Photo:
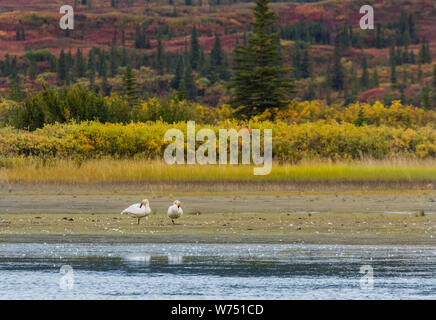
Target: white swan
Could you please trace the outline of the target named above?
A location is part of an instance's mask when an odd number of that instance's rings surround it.
[[[134,204],[129,207],[121,212],[121,214],[129,214],[133,217],[139,218],[138,219],[138,224],[140,223],[140,219],[144,217],[146,217],[151,213],[151,209],[149,205],[149,202],[146,198],[139,203]]]
[[[172,221],[174,225],[174,219],[176,219],[180,217],[183,213],[183,211],[181,207],[181,203],[179,200],[175,200],[177,201],[174,201],[173,205],[168,208],[168,216]]]

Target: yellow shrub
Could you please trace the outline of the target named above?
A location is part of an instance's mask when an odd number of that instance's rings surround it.
[[[246,123],[232,119],[227,119],[215,125],[196,125],[196,130],[206,127],[212,129],[218,137],[218,129],[234,128],[238,130],[246,125],[252,129],[273,129],[273,156],[277,161],[296,162],[303,159],[324,159],[341,160],[367,158],[379,159],[398,156],[425,158],[436,157],[436,130],[434,126],[421,127],[416,129],[384,126],[364,126],[358,127],[350,123],[324,120],[298,124],[280,120],[273,122],[253,119]],[[179,129],[186,134],[186,122],[170,124],[159,121],[145,123],[115,124],[92,122],[48,125],[33,132],[21,131],[8,127],[0,129],[0,157],[21,156],[34,156],[44,158],[71,158],[78,159],[111,157],[115,159],[124,158],[140,158],[153,159],[162,158],[166,147],[171,142],[165,142],[163,138],[166,131],[173,128]]]

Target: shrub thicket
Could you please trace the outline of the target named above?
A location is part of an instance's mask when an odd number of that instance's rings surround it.
[[[273,158],[279,161],[294,162],[304,159],[326,159],[341,160],[369,158],[374,159],[384,159],[392,157],[408,157],[420,159],[436,157],[436,130],[432,125],[415,129],[407,128],[396,128],[385,126],[358,126],[348,123],[318,121],[313,123],[291,124],[281,121],[276,122],[251,120],[248,124],[250,128],[273,129]],[[166,131],[172,128],[178,128],[186,133],[186,122],[171,124],[158,121],[145,123],[115,124],[92,122],[48,125],[32,132],[21,131],[8,127],[0,129],[0,156],[5,157],[30,156],[48,159],[54,157],[69,159],[114,158],[112,159],[129,158],[159,159],[163,157],[164,150],[170,142],[165,142],[163,138]],[[215,131],[217,136],[219,128],[242,128],[243,124],[234,120],[225,120],[214,126],[207,126]],[[197,131],[205,126],[196,125]]]

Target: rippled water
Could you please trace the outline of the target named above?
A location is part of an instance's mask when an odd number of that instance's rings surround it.
[[[409,299],[415,298],[420,299],[436,298],[436,247],[392,246],[376,246],[249,244],[135,244],[128,245],[64,244],[0,244],[0,299],[231,299],[390,299],[394,298]],[[374,273],[373,289],[362,289],[360,268],[364,265],[371,265]],[[61,273],[60,268],[64,265],[72,266],[72,273]]]

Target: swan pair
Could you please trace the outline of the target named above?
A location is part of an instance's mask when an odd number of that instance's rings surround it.
[[[139,203],[134,204],[129,207],[121,212],[121,214],[129,214],[133,217],[138,218],[138,226],[141,218],[146,217],[151,213],[151,210],[148,199],[144,199]],[[172,221],[174,225],[174,219],[178,219],[183,213],[181,206],[181,202],[179,200],[175,200],[173,204],[168,209],[168,216]]]

